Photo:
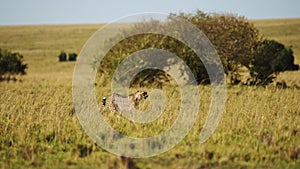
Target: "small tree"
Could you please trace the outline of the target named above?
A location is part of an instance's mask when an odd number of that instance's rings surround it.
[[[9,51],[5,50],[2,50],[0,47],[0,81],[4,80],[8,80],[15,79],[15,77],[14,76],[19,74],[22,75],[26,74],[25,69],[27,68],[27,64],[24,64],[23,61],[23,55],[22,55],[19,53],[13,53]]]

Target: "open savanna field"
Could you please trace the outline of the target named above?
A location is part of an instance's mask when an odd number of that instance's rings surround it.
[[[86,135],[74,113],[72,94],[72,79],[75,62],[58,62],[58,56],[62,50],[68,53],[79,53],[81,49],[90,36],[103,25],[44,25],[42,26],[0,26],[0,48],[24,54],[24,63],[28,64],[27,75],[18,77],[18,81],[0,82],[0,167],[4,169],[9,168],[129,168],[245,168],[300,168],[300,72],[286,72],[279,75],[278,81],[284,81],[291,87],[284,89],[272,87],[227,86],[226,107],[221,120],[214,134],[205,143],[199,144],[199,135],[207,116],[210,104],[210,86],[199,86],[201,97],[200,111],[193,127],[184,140],[169,151],[154,157],[139,159],[123,159],[100,148]],[[111,114],[106,116],[107,121],[117,130],[131,136],[147,137],[156,135],[170,127],[176,118],[178,109],[179,95],[177,87],[165,85],[162,89],[169,100],[164,113],[156,122],[148,124],[131,124],[117,115]],[[282,19],[280,20],[259,20],[251,21],[265,37],[279,41],[287,46],[291,46],[294,52],[296,64],[300,64],[300,19]],[[96,93],[97,99],[109,94],[109,86],[105,85],[101,76],[97,78]],[[151,91],[150,87],[142,90]],[[115,25],[117,29],[123,25]]]

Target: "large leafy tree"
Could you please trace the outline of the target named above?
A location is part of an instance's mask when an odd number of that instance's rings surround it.
[[[239,82],[239,70],[245,65],[249,64],[250,58],[256,53],[255,49],[258,45],[262,38],[259,33],[259,31],[255,28],[253,24],[249,23],[245,18],[230,14],[206,14],[203,12],[198,10],[193,14],[186,14],[182,13],[178,15],[174,14],[173,15],[181,17],[188,20],[195,25],[201,30],[205,33],[215,47],[221,59],[226,73],[228,78],[228,83],[235,83]]]
[[[175,14],[170,14],[169,19],[164,25],[170,24],[173,29],[164,31],[173,31],[174,37],[176,37],[176,28],[185,31],[189,31],[182,27],[172,24],[172,18],[177,17],[182,18],[190,22],[200,29],[208,38],[217,50],[223,64],[224,70],[227,75],[227,79],[230,84],[235,84],[242,81],[242,77],[246,74],[250,75],[249,81],[253,84],[265,84],[270,83],[272,78],[276,77],[276,73],[288,70],[296,70],[300,68],[293,64],[294,58],[292,50],[275,41],[265,40],[255,27],[243,17],[230,14],[207,14],[199,10],[195,12],[187,14],[183,13]],[[99,71],[112,75],[119,63],[125,58],[134,52],[144,49],[153,48],[163,49],[175,54],[184,60],[186,64],[190,67],[198,83],[207,83],[209,78],[203,63],[199,60],[194,51],[178,40],[171,37],[158,34],[143,34],[130,37],[123,40],[113,47],[108,53],[101,65]],[[158,70],[147,70],[140,73],[132,82],[137,83],[145,81],[155,82],[168,79],[170,77],[163,72]],[[141,30],[153,27],[160,27],[159,21],[137,23],[132,29],[124,31],[124,35]]]

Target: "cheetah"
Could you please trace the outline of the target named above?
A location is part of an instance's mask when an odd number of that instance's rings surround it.
[[[102,102],[102,107],[103,105],[104,109],[108,109],[112,111],[116,111],[125,110],[129,111],[133,109],[135,107],[137,107],[142,100],[146,100],[148,97],[148,96],[147,92],[143,91],[138,91],[133,94],[128,95],[130,96],[125,96],[115,93],[114,93],[106,99],[106,97],[103,97]]]

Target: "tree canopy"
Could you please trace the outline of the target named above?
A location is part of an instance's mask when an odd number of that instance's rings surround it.
[[[207,14],[199,10],[195,12],[187,14],[183,13],[175,14],[170,14],[167,22],[163,23],[163,25],[169,24],[176,28],[168,30],[175,36],[172,37],[159,34],[141,34],[132,36],[124,39],[114,46],[107,54],[101,64],[99,71],[112,76],[114,71],[120,62],[125,58],[135,52],[144,49],[154,48],[166,50],[179,56],[190,68],[199,84],[205,84],[209,83],[209,78],[205,66],[193,50],[174,37],[179,33],[175,29],[182,29],[182,31],[189,31],[182,27],[172,24],[174,18],[180,18],[188,21],[197,27],[204,33],[214,46],[218,53],[223,65],[227,78],[227,82],[231,84],[243,83],[246,84],[264,85],[270,83],[276,76],[280,72],[291,70],[298,70],[299,66],[294,64],[294,58],[292,49],[286,47],[282,44],[273,40],[265,39],[254,26],[246,18],[230,14]],[[153,69],[140,72],[132,82],[138,84],[142,82],[158,83],[166,80],[170,77],[162,71]],[[138,30],[153,27],[160,27],[160,21],[151,21],[147,22],[136,23],[134,27],[128,30],[124,30],[124,35],[129,34]]]

